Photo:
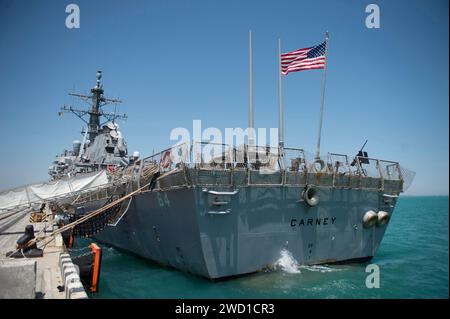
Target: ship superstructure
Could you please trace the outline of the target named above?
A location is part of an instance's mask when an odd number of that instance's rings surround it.
[[[114,170],[118,165],[123,167],[129,164],[130,160],[128,154],[126,142],[119,130],[119,126],[116,122],[117,119],[127,119],[126,115],[102,111],[102,107],[108,104],[117,104],[123,102],[118,99],[111,99],[104,96],[103,86],[101,82],[102,72],[97,70],[97,77],[96,86],[90,90],[91,94],[87,95],[75,93],[70,93],[69,95],[79,98],[90,105],[89,109],[79,109],[69,105],[64,105],[58,114],[70,113],[74,114],[82,120],[86,125],[87,129],[82,132],[83,136],[82,141],[74,140],[72,150],[65,150],[61,155],[60,154],[49,168],[49,174],[54,179],[58,179],[69,174],[73,175],[98,171],[104,169]],[[105,122],[100,122],[103,117]]]

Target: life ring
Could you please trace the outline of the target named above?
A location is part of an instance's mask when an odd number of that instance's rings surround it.
[[[314,173],[325,173],[327,169],[327,168],[324,161],[320,159],[316,159],[311,165],[311,168]],[[320,168],[318,168],[316,164],[319,164],[320,166]]]
[[[314,186],[307,186],[303,193],[303,198],[308,205],[312,207],[317,205],[319,203],[320,199],[320,197],[317,190]]]
[[[171,163],[170,154],[171,156],[170,151],[166,151],[163,155],[161,159],[161,166],[165,169],[167,169],[170,165]]]
[[[113,165],[108,165],[107,168],[108,172],[113,173],[115,172],[115,166]]]
[[[378,223],[378,214],[372,210],[368,210],[363,217],[363,224],[364,228],[369,228],[373,226]]]
[[[377,225],[379,226],[383,226],[385,225],[389,222],[390,218],[390,214],[384,211],[379,211],[378,214],[378,220]]]

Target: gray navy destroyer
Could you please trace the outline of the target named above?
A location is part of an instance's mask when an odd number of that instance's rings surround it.
[[[71,216],[72,221],[131,193],[136,193],[98,215],[89,222],[74,227],[75,234],[82,236],[93,236],[98,240],[155,262],[208,278],[217,279],[252,273],[272,267],[283,249],[287,249],[300,264],[314,265],[369,260],[374,256],[381,242],[404,184],[403,170],[398,163],[369,157],[362,150],[353,158],[338,153],[328,153],[325,159],[308,159],[303,149],[284,147],[282,151],[266,146],[243,145],[238,147],[222,144],[214,146],[221,148],[221,156],[205,159],[202,151],[210,142],[183,143],[142,159],[137,152],[129,157],[125,141],[115,122],[119,114],[101,112],[101,106],[109,102],[117,103],[121,101],[104,98],[100,71],[90,96],[74,95],[92,102],[92,109],[84,111],[64,106],[63,111],[75,113],[78,117],[89,116],[83,142],[74,141],[73,150],[61,155],[48,171],[54,179],[106,171],[108,178],[106,183],[54,200],[59,212]],[[108,121],[100,124],[102,116]]]
[[[211,279],[218,279],[253,273],[272,268],[285,248],[299,263],[307,265],[339,263],[370,260],[376,253],[394,211],[399,195],[405,188],[404,171],[397,162],[371,158],[362,150],[350,158],[344,154],[329,153],[323,158],[310,159],[302,149],[285,147],[281,150],[266,146],[217,144],[220,156],[207,158],[202,151],[212,143],[197,141],[182,143],[142,159],[138,153],[128,154],[126,143],[115,122],[119,114],[102,112],[102,105],[121,101],[104,97],[99,71],[96,85],[91,91],[91,95],[74,95],[92,103],[92,109],[85,111],[65,106],[62,111],[74,113],[81,118],[88,115],[87,126],[82,142],[74,141],[73,151],[65,151],[48,170],[54,180],[88,176],[104,171],[107,177],[105,183],[67,194],[52,201],[56,212],[74,221],[90,212],[107,207],[93,218],[73,228],[73,232],[79,236],[93,236],[99,241],[161,264]]]

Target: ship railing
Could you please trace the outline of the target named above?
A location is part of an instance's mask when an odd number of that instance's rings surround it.
[[[242,145],[234,147],[228,144],[202,141],[195,141],[191,143],[181,143],[152,155],[142,159],[142,166],[153,165],[158,165],[161,173],[167,173],[183,167],[193,168],[204,171],[219,171],[221,170],[229,172],[224,174],[231,175],[228,182],[232,183],[233,175],[228,173],[235,171],[255,171],[266,174],[273,174],[280,172],[283,164],[279,155],[277,147]],[[252,181],[251,172],[245,175],[248,183],[258,183]],[[281,178],[276,183],[282,183]]]
[[[246,149],[248,163],[247,168],[248,184],[255,185],[282,185],[284,181],[283,171],[286,166],[278,147],[273,147],[268,145],[264,146],[257,146],[247,145]]]
[[[246,169],[270,172],[278,171],[285,169],[292,171],[297,171],[306,172],[307,168],[307,162],[304,150],[299,148],[285,148],[281,157],[280,155],[279,148],[270,146],[254,146],[246,144],[236,146],[232,146],[228,144],[202,141],[197,141],[190,143],[184,142],[156,153],[142,159],[143,166],[152,164],[160,166],[161,171],[169,171],[179,167],[181,163],[191,167],[203,169]]]
[[[43,203],[58,202],[71,205],[108,198],[114,193],[109,191],[112,186],[119,185],[116,183],[109,183],[105,184],[86,188],[82,190],[68,192],[63,194],[50,197],[44,199],[30,200],[21,203],[17,205],[12,205],[4,209],[0,210],[0,216],[4,211],[8,211],[21,208],[33,207],[37,207]]]
[[[136,164],[141,164],[142,167],[145,167],[149,165],[158,165],[161,172],[167,172],[177,168],[182,164],[185,163],[185,164],[189,163],[190,144],[186,142],[183,142],[161,151],[144,158]]]
[[[190,160],[190,164],[196,168],[201,169],[222,169],[226,170],[234,168],[234,164],[236,163],[236,150],[227,144],[222,143],[199,141],[197,141],[192,144]]]
[[[219,170],[228,171],[220,178],[215,178],[210,180],[215,180],[228,181],[231,185],[238,174],[240,179],[245,176],[247,183],[253,185],[261,183],[259,182],[278,184],[282,183],[281,175],[279,174],[281,166],[280,159],[277,148],[265,146],[248,145],[244,144],[234,147],[229,144],[201,141],[193,142],[191,156],[191,165],[200,171],[203,171],[202,175],[207,174],[207,170],[221,171]],[[264,178],[259,178],[259,174],[264,174],[271,175]],[[253,172],[258,171],[257,175]]]
[[[225,169],[236,168],[258,170],[262,168],[275,170],[280,168],[278,161],[279,157],[278,148],[267,146],[260,146],[244,144],[237,146],[232,146],[229,144],[210,142],[200,141],[202,142],[194,142],[194,148],[192,152],[192,162],[201,168],[221,168]]]
[[[401,179],[401,175],[400,166],[398,162],[367,157],[360,156],[356,156],[350,164],[349,158],[346,154],[332,153],[327,153],[327,163],[329,170],[337,174],[347,174],[367,176],[398,180]]]
[[[379,160],[379,162],[381,174],[384,179],[391,180],[403,180],[400,164],[397,162],[385,160]]]
[[[367,185],[370,181],[375,179],[380,181],[378,187],[380,190],[384,190],[386,181],[398,181],[402,182],[402,177],[399,163],[391,161],[386,160],[382,160],[368,157],[356,156],[355,159],[359,168],[358,173],[360,177],[360,182],[366,185],[360,185],[361,187],[370,188],[375,188],[375,184]]]
[[[361,175],[371,177],[375,177],[393,180],[399,180],[402,178],[401,175],[400,166],[398,162],[390,161],[367,157],[356,156],[357,161],[360,168],[358,171]]]
[[[269,166],[278,168],[278,148],[262,146],[253,146],[245,145],[233,147],[228,144],[212,142],[198,141],[191,143],[182,143],[147,157],[143,159],[145,165],[152,163],[160,165],[162,169],[166,166],[165,170],[169,171],[177,167],[181,163],[194,167],[204,169],[220,169],[245,168],[258,169],[262,167],[266,168]],[[170,156],[170,166],[166,161]]]
[[[80,204],[88,202],[104,200],[108,199],[112,196],[117,194],[117,190],[122,184],[126,184],[127,180],[123,180],[119,183],[115,182],[116,183],[109,183],[102,185],[86,189],[76,193],[68,194],[67,195],[68,198],[74,197],[75,198],[71,201],[71,205]],[[61,200],[61,198],[58,199]]]
[[[286,172],[293,174],[307,175],[312,172],[310,165],[314,160],[311,154],[307,154],[302,148],[284,147],[280,153],[279,148],[267,146],[254,146],[245,144],[233,147],[229,144],[204,141],[196,141],[194,142],[183,142],[142,159],[139,170],[148,165],[158,165],[160,172],[167,172],[184,167],[195,168],[201,170],[247,171],[247,184],[258,184],[258,179],[256,175],[267,174],[280,175],[280,180],[273,179],[274,184],[286,184]],[[351,187],[384,189],[384,180],[403,181],[399,163],[391,161],[359,156],[352,158],[344,154],[334,153],[328,153],[326,157],[326,166],[324,172],[332,175],[332,187]],[[251,179],[254,175],[256,180]]]
[[[328,171],[333,174],[332,183],[332,187],[352,187],[352,178],[359,169],[359,166],[353,169],[349,162],[348,156],[344,154],[334,153],[327,153],[327,164]],[[357,186],[360,186],[359,182]]]
[[[283,166],[287,171],[294,172],[299,172],[305,174],[308,172],[308,164],[309,162],[307,158],[304,150],[300,148],[287,147],[283,148],[284,152],[281,154]]]
[[[46,198],[46,202],[57,201],[63,202],[67,198],[66,202],[71,204],[71,205],[100,200],[106,199],[110,197],[115,193],[115,189],[127,181],[123,179],[118,179],[120,180],[115,180],[102,185],[95,186],[87,188],[82,190],[70,192],[63,195],[58,196],[47,199]]]

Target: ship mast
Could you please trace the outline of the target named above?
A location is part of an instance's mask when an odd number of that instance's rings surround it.
[[[97,79],[96,86],[91,89],[92,97],[92,108],[90,113],[89,122],[89,137],[92,142],[95,137],[95,135],[100,125],[100,118],[99,114],[100,108],[100,102],[104,92],[102,88],[102,84],[100,82],[101,77],[102,73],[97,70]]]
[[[60,117],[64,113],[73,113],[88,125],[89,142],[93,142],[98,133],[101,125],[100,120],[101,116],[105,117],[107,121],[115,121],[115,119],[126,119],[128,115],[124,114],[122,115],[115,113],[110,113],[102,111],[102,107],[110,103],[121,103],[123,102],[117,99],[112,99],[104,97],[104,93],[103,86],[100,81],[102,75],[102,71],[97,71],[96,78],[96,86],[91,89],[91,95],[86,95],[75,93],[69,93],[69,95],[77,97],[92,105],[90,109],[77,109],[70,105],[64,105],[59,113]],[[89,115],[88,122],[84,117],[85,115]]]

